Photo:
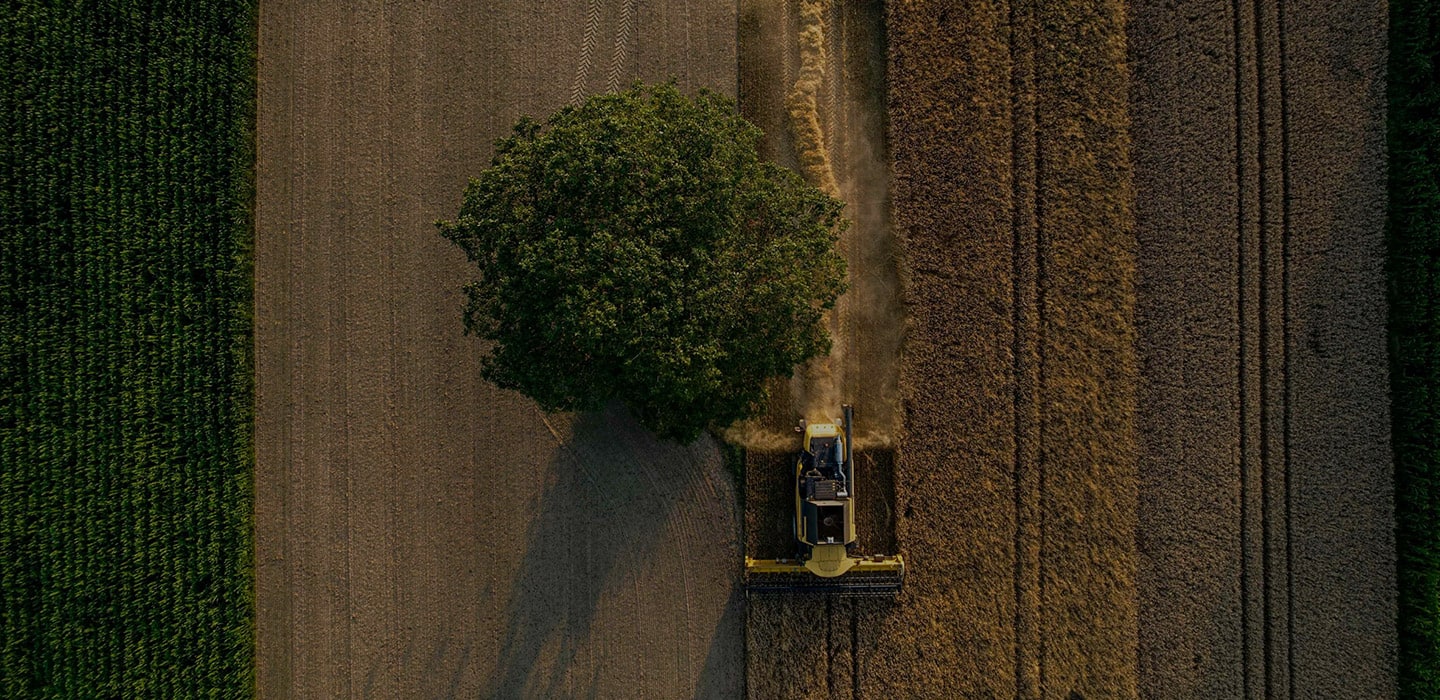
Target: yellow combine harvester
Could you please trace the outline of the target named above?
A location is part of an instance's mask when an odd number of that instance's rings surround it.
[[[794,559],[745,559],[745,583],[747,591],[769,593],[798,592],[830,593],[845,596],[884,596],[897,594],[903,585],[904,565],[902,556],[855,555],[855,485],[852,443],[853,408],[846,404],[843,408],[843,425],[838,427],[832,422],[803,424],[804,438],[795,473],[795,514],[793,524],[797,553]]]

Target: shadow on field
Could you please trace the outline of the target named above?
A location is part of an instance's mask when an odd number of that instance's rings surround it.
[[[726,603],[722,616],[716,625],[708,653],[696,687],[695,698],[723,700],[738,697],[743,688],[743,676],[741,672],[746,662],[744,643],[727,632],[743,632],[745,627],[746,603],[744,591],[741,586],[734,586]]]
[[[697,505],[692,500],[711,494],[702,469],[715,460],[707,439],[686,447],[662,442],[636,423],[623,407],[611,406],[600,413],[575,415],[567,437],[563,419],[552,418],[560,444],[528,531],[527,553],[515,577],[506,614],[508,626],[495,669],[485,685],[486,697],[605,697],[631,685],[626,670],[630,664],[645,664],[659,682],[666,678],[682,682],[700,666],[688,658],[692,578],[715,578],[692,564],[693,549],[720,550],[705,539],[732,535],[705,531],[716,513],[734,512],[730,494],[713,493],[729,502]],[[739,627],[738,601],[732,593],[720,622]],[[717,634],[714,643],[735,646],[733,635]],[[697,601],[708,608],[710,600]]]

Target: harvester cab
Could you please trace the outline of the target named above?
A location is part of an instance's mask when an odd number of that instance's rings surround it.
[[[856,540],[855,513],[855,462],[853,454],[853,408],[847,404],[843,409],[843,421],[838,426],[833,422],[802,422],[803,440],[795,468],[795,509],[793,525],[797,553],[793,559],[745,559],[746,590],[753,592],[815,592],[848,596],[871,595],[894,595],[900,591],[904,575],[903,558],[898,555],[857,556],[854,552]]]

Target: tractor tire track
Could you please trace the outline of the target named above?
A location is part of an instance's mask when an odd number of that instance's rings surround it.
[[[579,105],[588,93],[588,77],[599,31],[601,16],[601,7],[603,0],[588,0],[585,23],[577,63],[576,71],[572,84],[570,98],[570,105]]]
[[[1015,698],[1024,700],[1039,698],[1043,684],[1043,640],[1038,623],[1043,614],[1040,519],[1044,508],[1037,506],[1042,489],[1039,414],[1036,387],[1040,386],[1039,301],[1042,297],[1037,272],[1040,265],[1037,223],[1039,216],[1036,124],[1034,4],[1025,0],[1013,0],[1009,6],[1012,142],[1012,262],[1011,277],[1013,384],[1012,409],[1014,428],[1013,480],[1014,486],[1014,658]]]
[[[626,63],[631,37],[635,0],[622,0],[612,55],[607,76],[607,91],[614,92],[619,90],[622,78],[626,73]]]
[[[1229,0],[1178,8],[1153,0],[1132,2],[1131,43],[1136,144],[1137,234],[1140,241],[1139,346],[1146,363],[1139,410],[1142,453],[1140,515],[1141,692],[1148,697],[1382,697],[1394,695],[1393,512],[1386,427],[1383,254],[1384,8],[1361,2]],[[1216,157],[1215,143],[1230,143],[1228,156]]]

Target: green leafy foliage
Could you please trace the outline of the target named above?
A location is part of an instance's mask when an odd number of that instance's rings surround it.
[[[843,289],[844,261],[834,247],[843,224],[841,202],[806,184],[797,174],[758,158],[759,130],[739,116],[732,100],[706,91],[689,98],[672,85],[636,85],[626,92],[593,97],[580,106],[562,109],[543,124],[521,119],[510,136],[499,141],[492,165],[468,186],[458,218],[438,226],[479,267],[479,279],[467,287],[466,329],[494,343],[482,366],[486,378],[501,387],[518,390],[547,410],[593,410],[612,400],[622,400],[647,427],[666,437],[688,442],[707,426],[722,426],[755,413],[767,398],[765,381],[830,348],[822,319]]]
[[[1398,556],[1399,696],[1406,698],[1440,698],[1440,402],[1440,327],[1437,323],[1437,282],[1440,278],[1440,79],[1440,7],[1432,0],[1392,0],[1390,7],[1389,130],[1389,213],[1387,237],[1390,291],[1390,342]]]
[[[250,219],[255,42],[254,2],[153,3],[123,0],[108,3],[18,2],[0,12],[0,147],[0,698],[249,697],[253,692],[251,500]]]

